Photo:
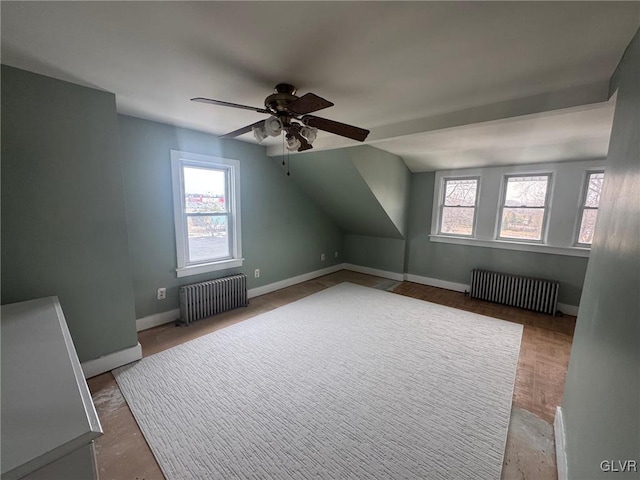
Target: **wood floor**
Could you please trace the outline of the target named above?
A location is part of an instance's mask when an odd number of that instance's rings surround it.
[[[542,424],[553,422],[556,407],[561,403],[576,317],[553,317],[467,298],[461,293],[402,281],[392,289],[396,293],[522,324],[524,328],[513,401],[514,408],[535,414]],[[106,373],[90,379],[88,383],[105,434],[96,441],[96,452],[100,480],[160,480],[164,478],[111,373]],[[171,323],[138,333],[145,357],[276,308],[345,281],[371,287],[386,287],[390,281],[379,277],[343,270],[338,272],[252,299],[249,306],[197,322],[188,327],[176,327]],[[507,457],[517,459],[519,467],[504,470],[511,479],[554,479],[555,465],[549,465],[552,455],[542,456],[519,442],[510,431],[507,447]]]
[[[561,404],[576,318],[572,316],[556,317],[469,298],[458,292],[406,282],[402,282],[393,292],[416,298],[522,324],[524,327],[515,385],[513,405],[528,410],[548,422],[553,422],[557,405]]]

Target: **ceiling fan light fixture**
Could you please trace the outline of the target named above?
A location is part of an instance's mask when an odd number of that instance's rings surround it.
[[[314,127],[304,126],[300,129],[300,134],[306,138],[310,145],[314,142],[317,137],[318,129]]]
[[[287,148],[290,151],[296,151],[301,147],[301,143],[299,139],[294,136],[290,135],[286,136]]]
[[[280,135],[282,131],[283,126],[281,121],[275,116],[270,116],[264,123],[264,129],[267,134],[271,136],[276,137]]]
[[[259,143],[261,143],[268,135],[263,124],[258,126],[254,126],[252,130],[253,130],[253,132],[254,136]]]

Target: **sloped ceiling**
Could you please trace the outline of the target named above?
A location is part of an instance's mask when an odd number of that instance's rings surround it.
[[[346,234],[403,239],[406,234],[406,212],[408,207],[409,181],[410,173],[400,158],[368,146],[362,146],[294,156],[290,160],[291,178]]]
[[[259,107],[277,82],[295,83],[302,94],[310,90],[334,102],[335,106],[322,112],[322,116],[371,129],[369,143],[397,155],[406,156],[413,172],[441,168],[443,156],[452,157],[439,146],[451,139],[441,130],[458,128],[452,137],[459,141],[455,151],[461,167],[493,162],[478,145],[479,134],[466,126],[501,121],[497,127],[483,130],[485,144],[502,131],[508,120],[534,114],[537,126],[554,119],[541,114],[558,109],[601,108],[601,113],[567,115],[559,128],[550,123],[538,140],[529,143],[527,155],[504,155],[513,163],[543,159],[551,161],[600,156],[606,149],[611,123],[606,104],[608,80],[640,22],[640,2],[182,2],[1,2],[2,63],[115,93],[118,112],[217,134],[225,133],[260,120],[257,113],[189,102],[193,96],[204,96]],[[321,134],[315,149],[327,149],[353,145],[332,134]],[[590,122],[588,133],[584,130],[579,128],[583,122]],[[255,142],[249,134],[239,140]],[[276,145],[269,152],[278,155]]]
[[[346,152],[360,174],[361,178],[365,182],[384,211],[402,236],[406,238],[408,227],[407,212],[409,203],[411,176],[409,171],[401,158],[384,151],[366,145],[348,148]]]

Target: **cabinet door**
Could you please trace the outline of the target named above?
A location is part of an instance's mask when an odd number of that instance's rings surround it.
[[[22,478],[24,480],[97,480],[98,478],[93,442],[81,447],[77,450],[37,470]]]

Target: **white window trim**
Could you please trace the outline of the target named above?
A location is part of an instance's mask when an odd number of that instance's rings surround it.
[[[240,178],[240,162],[235,160],[180,151],[171,150],[172,187],[176,243],[177,266],[176,271],[178,277],[182,277],[216,271],[239,267],[243,265],[241,234]],[[226,169],[228,173],[228,186],[229,190],[226,194],[226,199],[229,210],[229,220],[228,232],[231,237],[230,246],[230,257],[212,262],[194,263],[188,265],[186,250],[188,248],[184,210],[184,185],[182,171],[183,166]]]
[[[583,243],[579,242],[580,231],[582,224],[583,213],[585,209],[594,209],[599,211],[599,205],[597,208],[585,206],[588,189],[589,181],[591,174],[605,173],[603,168],[598,169],[587,169],[585,172],[581,195],[581,201],[578,210],[578,215],[574,231],[575,246],[581,248],[590,248],[592,244]]]
[[[464,176],[450,176],[442,177],[440,189],[441,190],[437,222],[438,226],[438,235],[443,236],[459,238],[475,238],[476,234],[476,227],[478,203],[480,197],[481,181],[481,176],[477,175],[470,175]],[[472,231],[471,235],[454,234],[450,234],[442,232],[443,211],[445,206],[446,186],[446,181],[461,180],[475,180],[477,181],[476,196],[474,206],[474,215],[472,223]]]
[[[429,239],[433,242],[460,245],[582,257],[588,257],[590,253],[590,245],[575,245],[576,230],[579,226],[578,214],[580,210],[584,172],[604,171],[604,159],[580,161],[472,168],[441,171],[435,172],[431,225]],[[548,190],[547,213],[544,236],[546,243],[533,243],[529,241],[514,241],[510,239],[498,239],[500,217],[498,217],[503,196],[504,175],[522,176],[547,174],[552,173],[551,186]],[[470,237],[439,234],[440,216],[440,201],[442,194],[443,178],[473,177],[481,176],[481,192],[478,192],[476,214],[475,238]],[[571,218],[568,222],[567,215]]]
[[[495,238],[496,241],[546,245],[548,236],[548,222],[553,186],[553,172],[545,172],[504,174],[502,180],[500,202],[499,208],[497,214],[497,218]],[[543,207],[532,207],[535,208],[543,208],[543,222],[540,236],[540,240],[530,239],[523,239],[500,236],[504,211],[506,200],[506,194],[509,178],[518,177],[541,177],[544,176],[548,177],[545,199],[545,203]],[[518,207],[507,207],[510,208],[520,208]]]

